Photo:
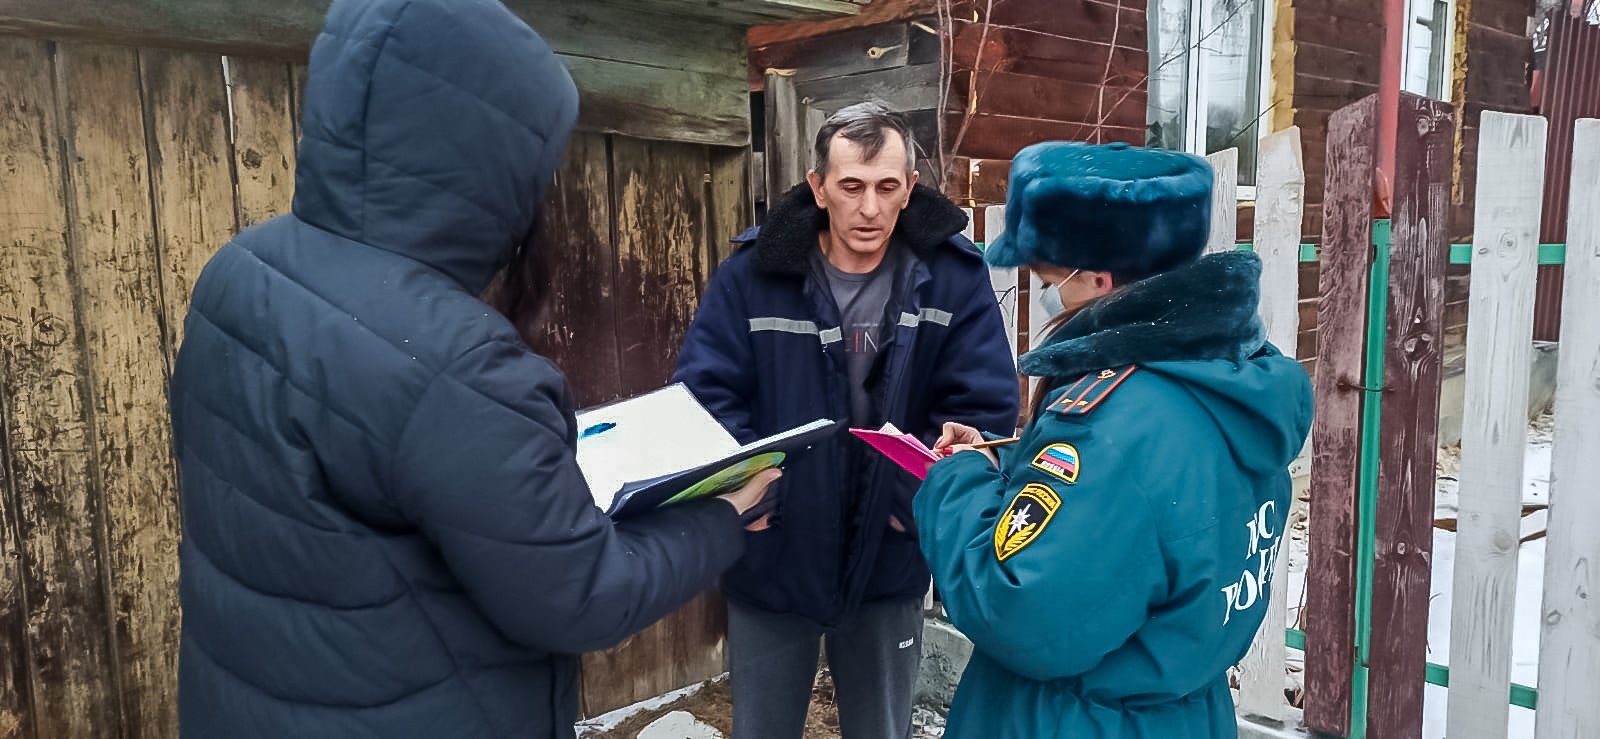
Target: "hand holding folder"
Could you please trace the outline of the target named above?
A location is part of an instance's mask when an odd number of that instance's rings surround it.
[[[941,459],[941,455],[930,449],[914,436],[901,432],[891,424],[887,424],[879,430],[851,429],[850,433],[868,444],[920,480],[925,479],[931,466]]]
[[[901,432],[891,424],[886,425],[877,431],[861,429],[850,429],[851,433],[874,448],[920,480],[925,480],[931,466],[949,454],[948,450],[932,450],[914,436]],[[967,445],[974,449],[986,449],[1016,442],[1018,438],[1008,438],[988,441]]]
[[[741,446],[680,383],[650,393],[578,413],[577,461],[598,507],[617,520],[680,502],[734,492],[768,469],[778,468],[836,432],[840,424],[823,419]],[[744,514],[745,523],[754,522],[776,505],[777,495],[773,494]]]

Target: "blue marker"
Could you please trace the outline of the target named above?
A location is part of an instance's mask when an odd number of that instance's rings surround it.
[[[580,433],[579,440],[585,439],[616,428],[616,424],[611,422],[605,422],[589,427]]]

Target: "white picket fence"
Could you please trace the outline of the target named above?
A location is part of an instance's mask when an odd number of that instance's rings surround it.
[[[1546,121],[1540,117],[1484,113],[1480,133],[1478,182],[1468,321],[1465,414],[1451,636],[1447,733],[1453,739],[1506,736],[1521,523],[1534,296],[1546,146]],[[1600,138],[1600,120],[1583,120],[1576,127],[1559,354],[1538,677],[1537,739],[1600,737],[1600,487],[1600,321]]]
[[[1505,738],[1508,722],[1514,611],[1528,405],[1534,295],[1545,156],[1545,119],[1488,112],[1483,115],[1470,290],[1465,413],[1450,653],[1449,739]],[[1600,436],[1600,120],[1583,120],[1576,128],[1566,261],[1538,675],[1537,739],[1600,738]],[[1254,247],[1263,260],[1261,313],[1270,342],[1293,357],[1298,335],[1298,274],[1305,184],[1299,129],[1291,128],[1262,139],[1258,166]],[[1286,587],[1275,587],[1269,614],[1247,658],[1238,666],[1240,713],[1283,722],[1291,711],[1286,701]],[[1218,175],[1209,252],[1236,248],[1235,151],[1210,156]],[[1019,270],[990,271],[1015,350],[1019,349]],[[1038,281],[1030,276],[1029,337],[1037,343],[1046,316],[1037,303]],[[989,244],[1004,230],[1004,205],[986,208],[984,242]],[[1274,581],[1282,583],[1287,557],[1280,557]],[[1295,464],[1302,468],[1310,462],[1309,447]]]

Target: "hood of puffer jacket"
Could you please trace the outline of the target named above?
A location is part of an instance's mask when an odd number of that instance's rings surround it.
[[[548,44],[497,0],[338,0],[329,11],[325,27],[313,47],[306,90],[293,211],[300,220],[343,237],[415,259],[445,273],[474,293],[480,292],[532,229],[577,117],[578,93],[569,75]]]

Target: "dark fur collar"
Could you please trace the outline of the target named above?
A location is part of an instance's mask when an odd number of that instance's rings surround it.
[[[769,211],[754,243],[755,268],[764,274],[808,275],[810,254],[818,248],[818,234],[827,227],[827,213],[817,206],[808,184],[803,183],[789,190]],[[898,220],[894,236],[923,258],[963,230],[969,221],[964,213],[934,188],[918,184],[913,192],[909,204]]]
[[[1072,378],[1092,371],[1158,361],[1222,359],[1240,363],[1260,350],[1264,343],[1264,329],[1257,315],[1261,266],[1258,257],[1248,252],[1231,252],[1207,256],[1182,267],[1129,285],[1085,307],[1047,340],[1045,345],[1021,358],[1020,369],[1029,376]]]

